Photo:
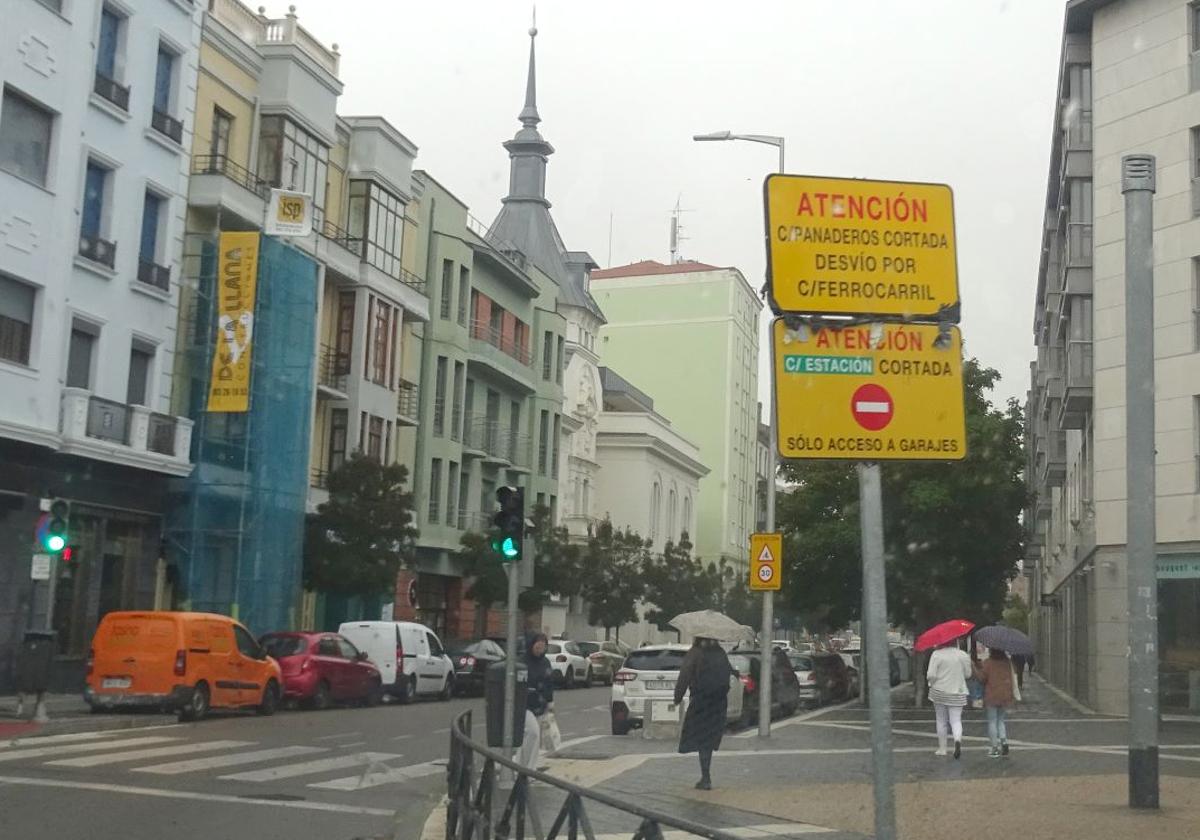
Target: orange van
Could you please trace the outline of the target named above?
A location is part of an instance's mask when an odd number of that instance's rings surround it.
[[[147,612],[115,612],[105,615],[97,628],[87,664],[87,679],[83,697],[95,711],[122,706],[153,706],[178,713],[182,721],[202,718],[212,708],[256,708],[261,715],[273,714],[280,703],[282,679],[279,664],[269,657],[246,628],[228,616],[203,613],[151,611]]]

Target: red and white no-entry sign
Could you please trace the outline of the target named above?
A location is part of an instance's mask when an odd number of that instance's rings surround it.
[[[894,404],[890,393],[880,385],[869,383],[860,387],[853,393],[850,406],[853,417],[860,426],[869,431],[881,431],[891,422],[894,412]]]

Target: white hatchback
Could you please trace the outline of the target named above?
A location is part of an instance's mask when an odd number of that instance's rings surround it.
[[[558,686],[565,688],[573,688],[580,685],[590,685],[593,675],[591,664],[575,642],[562,639],[551,639],[547,644],[545,655],[553,668],[555,681]]]
[[[670,644],[641,647],[630,652],[623,667],[616,673],[612,689],[611,708],[612,735],[625,735],[632,729],[642,727],[650,702],[665,700],[672,701],[680,667],[689,648],[683,645]],[[737,721],[742,713],[743,686],[738,676],[731,676],[727,721]]]

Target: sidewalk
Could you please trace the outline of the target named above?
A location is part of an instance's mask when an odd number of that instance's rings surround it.
[[[92,714],[89,706],[79,694],[50,694],[45,697],[49,722],[36,724],[33,720],[36,699],[35,695],[26,695],[23,715],[17,716],[18,700],[17,696],[0,696],[0,739],[20,738],[45,735],[68,734],[89,731],[108,731],[169,724],[175,722],[172,717],[158,713],[136,712],[111,712],[103,714]]]
[[[1025,702],[1009,716],[1010,757],[989,759],[983,711],[969,710],[964,717],[964,752],[961,760],[935,756],[936,738],[931,708],[912,709],[912,686],[897,688],[893,703],[893,752],[899,836],[905,840],[1014,840],[1180,840],[1200,836],[1200,727],[1192,723],[1164,722],[1161,739],[1161,810],[1135,813],[1127,807],[1126,753],[1127,723],[1124,719],[1079,713],[1036,678],[1026,681]],[[873,792],[868,710],[858,705],[830,708],[776,723],[768,742],[754,737],[727,737],[713,763],[715,791],[701,792],[691,788],[699,773],[695,756],[678,756],[672,744],[633,738],[599,740],[567,749],[567,758],[552,760],[551,774],[671,813],[716,826],[740,826],[758,836],[822,835],[833,840],[859,840],[873,833]]]

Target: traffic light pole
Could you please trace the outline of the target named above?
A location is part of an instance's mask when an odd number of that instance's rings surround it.
[[[502,746],[504,755],[511,759],[514,743],[514,710],[516,706],[516,674],[518,635],[518,612],[519,578],[518,562],[510,562],[505,564],[508,580],[507,629],[507,655],[505,661],[505,691]]]

